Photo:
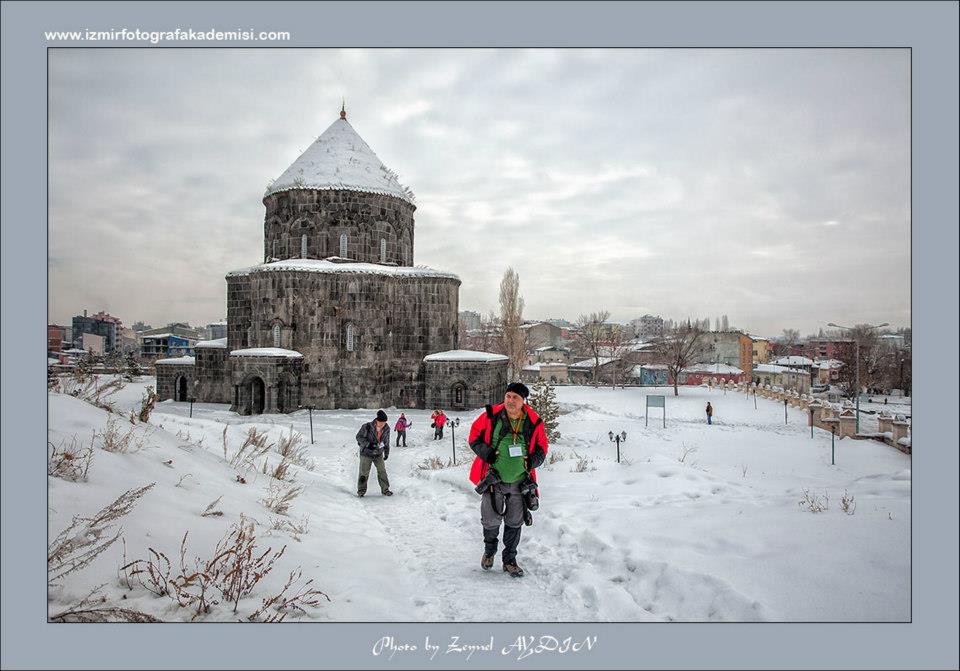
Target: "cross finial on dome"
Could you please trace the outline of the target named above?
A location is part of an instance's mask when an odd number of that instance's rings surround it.
[[[346,118],[345,103],[345,99],[342,99],[342,107],[340,113],[340,118],[345,120]]]

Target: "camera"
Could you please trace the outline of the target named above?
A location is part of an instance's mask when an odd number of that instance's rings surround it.
[[[537,495],[537,484],[528,473],[521,482],[520,487],[520,492],[527,510],[536,511],[539,506],[539,499]]]
[[[502,481],[498,473],[494,468],[489,468],[486,476],[479,482],[475,488],[477,493],[482,495],[488,488],[497,484]]]

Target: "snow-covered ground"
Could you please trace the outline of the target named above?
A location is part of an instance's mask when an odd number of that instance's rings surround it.
[[[541,505],[532,527],[524,527],[518,558],[528,575],[517,581],[500,571],[499,556],[492,572],[479,568],[482,546],[478,498],[467,478],[469,458],[463,438],[477,412],[449,413],[459,418],[457,466],[420,468],[429,458],[451,459],[451,438],[433,442],[428,411],[405,411],[413,423],[406,448],[392,448],[387,467],[395,497],[382,497],[373,477],[366,498],[355,496],[358,460],[354,434],[377,410],[313,411],[315,444],[309,446],[308,412],[250,418],[233,415],[225,405],[196,404],[190,419],[188,403],[160,402],[148,423],[132,425],[127,417],[152,379],[143,377],[112,396],[121,416],[63,394],[49,394],[49,440],[55,445],[73,440],[97,445],[86,482],[49,478],[50,538],[78,515],[90,515],[130,488],[157,483],[122,522],[127,561],[145,557],[151,547],[177,560],[183,534],[189,531],[187,556],[209,556],[221,535],[242,516],[257,521],[258,548],[288,546],[264,584],[234,614],[231,608],[214,609],[205,620],[233,620],[254,610],[297,567],[331,598],[304,617],[340,621],[490,621],[653,621],[658,620],[905,621],[910,619],[910,456],[873,440],[836,442],[836,466],[831,466],[830,435],[818,430],[811,439],[805,413],[791,408],[785,424],[782,404],[715,390],[683,387],[677,399],[670,389],[557,387],[562,438],[550,447],[556,461],[540,469]],[[257,470],[237,470],[224,460],[224,428],[229,459],[252,426],[267,430],[272,442],[294,430],[306,438],[309,462],[295,468],[294,483],[305,489],[292,501],[289,520],[308,520],[309,530],[298,538],[269,528],[276,517],[260,504],[272,479]],[[64,578],[62,586],[50,590],[50,613],[69,607],[101,583],[108,601],[167,619],[189,619],[191,613],[138,587],[128,590],[117,575],[125,552],[119,541],[89,566]],[[109,416],[144,445],[138,452],[117,454],[99,448]],[[644,395],[666,393],[666,429],[656,408],[644,426]],[[805,494],[830,499],[826,511],[815,513],[800,504]],[[619,465],[608,431],[628,433]],[[205,507],[220,496],[221,517],[201,517]],[[855,498],[853,515],[840,510],[844,493]],[[715,408],[714,424],[708,427],[703,409],[709,399]],[[392,426],[399,411],[387,408]]]

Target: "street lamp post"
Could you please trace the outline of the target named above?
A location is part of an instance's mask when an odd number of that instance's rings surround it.
[[[828,323],[828,326],[855,333],[854,334],[855,350],[855,389],[856,397],[855,401],[856,411],[856,433],[859,434],[860,430],[860,398],[861,392],[859,380],[859,347],[860,349],[859,336],[856,328],[843,326],[833,323]],[[866,324],[860,326],[867,330],[879,329],[888,326],[888,322],[877,325],[872,325]]]
[[[456,465],[455,438],[455,428],[460,425],[460,418],[452,419],[448,418],[445,423],[451,430],[452,445],[453,457],[453,464]]]
[[[608,435],[611,442],[616,442],[617,448],[617,463],[620,463],[620,443],[626,441],[627,435],[625,431],[621,431],[620,433],[615,434],[611,430]]]

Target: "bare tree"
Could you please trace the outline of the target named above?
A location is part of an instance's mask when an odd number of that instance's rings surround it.
[[[678,385],[679,377],[684,368],[697,361],[704,355],[705,349],[702,340],[704,333],[700,328],[689,324],[680,326],[667,333],[656,342],[658,358],[668,367],[668,371],[673,380],[674,394],[678,396]]]
[[[524,301],[519,292],[519,274],[509,266],[504,274],[500,286],[500,305],[501,335],[504,353],[509,357],[508,374],[511,380],[519,379],[520,372],[525,364],[526,353],[525,340],[525,333],[522,328]]]
[[[601,358],[604,354],[604,347],[608,345],[608,330],[605,324],[611,314],[607,311],[603,310],[585,315],[580,315],[577,320],[578,329],[575,335],[575,344],[582,354],[594,359],[594,366],[592,371],[591,382],[595,387],[597,383],[597,376]]]

